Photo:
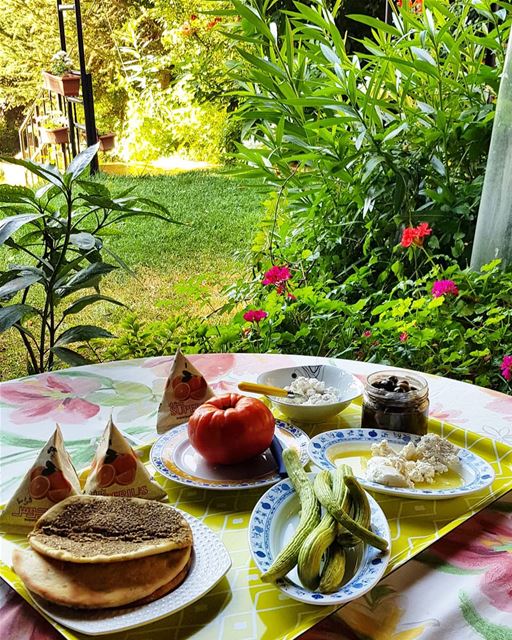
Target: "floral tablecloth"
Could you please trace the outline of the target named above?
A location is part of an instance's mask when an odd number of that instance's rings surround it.
[[[367,595],[349,604],[301,636],[303,640],[439,640],[447,638],[451,640],[512,640],[512,498],[510,494],[465,523],[400,569],[387,577]],[[141,443],[155,437],[156,411],[173,357],[161,357],[88,366],[0,384],[0,501],[5,502],[58,422],[61,426],[67,447],[77,468],[85,466],[92,459],[96,438],[104,428],[112,410],[115,423]],[[427,376],[429,380],[432,416],[512,446],[512,397],[444,378]],[[279,355],[214,354],[191,356],[192,362],[200,369],[217,393],[234,390],[239,380],[254,380],[260,372],[279,367],[323,362],[343,367],[362,379],[381,366],[362,362]],[[0,580],[0,627],[3,640],[51,640],[61,637],[54,629],[4,583]]]

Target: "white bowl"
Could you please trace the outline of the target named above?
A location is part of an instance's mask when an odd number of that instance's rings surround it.
[[[338,367],[326,365],[313,365],[309,366],[280,368],[261,373],[257,379],[257,383],[270,385],[283,388],[290,385],[297,377],[315,378],[326,383],[326,387],[333,387],[338,391],[339,401],[326,404],[310,405],[291,404],[286,398],[278,398],[274,396],[267,396],[283,415],[293,420],[308,423],[316,423],[334,417],[346,408],[351,402],[362,394],[363,386],[359,380],[348,372]]]

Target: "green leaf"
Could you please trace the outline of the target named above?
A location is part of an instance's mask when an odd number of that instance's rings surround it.
[[[396,28],[391,25],[370,16],[364,15],[352,14],[348,14],[346,17],[350,19],[367,25],[375,29],[380,32],[385,32],[390,34],[394,36],[400,37],[400,32]]]
[[[90,164],[97,153],[99,148],[99,142],[87,148],[76,156],[71,162],[67,168],[65,174],[71,176],[73,180],[80,176]]]
[[[81,232],[76,234],[70,234],[70,243],[84,250],[88,250],[93,249],[96,245],[96,238],[92,234],[85,232]]]
[[[115,336],[105,329],[94,325],[80,325],[70,328],[61,333],[55,342],[55,346],[60,346],[77,342],[86,341],[96,338],[113,338]]]
[[[0,203],[12,203],[33,204],[35,200],[33,191],[27,187],[19,186],[13,186],[5,184],[0,184]]]
[[[5,331],[21,320],[25,316],[33,313],[37,313],[36,309],[30,305],[24,304],[14,304],[12,305],[0,308],[0,333]]]
[[[0,246],[20,228],[31,221],[42,217],[42,214],[21,214],[23,215],[11,216],[0,220]]]
[[[65,311],[64,309],[63,316],[65,316],[77,313],[81,311],[86,307],[90,305],[100,301],[105,301],[117,305],[127,307],[123,303],[114,299],[110,297],[97,294],[93,294],[88,296],[83,297],[70,305]]]
[[[58,358],[67,364],[74,366],[80,366],[90,364],[93,362],[79,353],[70,349],[63,347],[54,346],[51,350]]]
[[[0,162],[4,162],[21,166],[38,176],[46,181],[50,182],[61,189],[64,187],[64,183],[60,174],[56,168],[49,165],[45,165],[28,160],[24,160],[12,157],[0,156]]]
[[[416,58],[428,63],[435,67],[438,65],[430,53],[426,50],[418,47],[412,46],[411,51],[415,54]]]
[[[11,296],[15,293],[28,287],[42,279],[42,275],[39,275],[35,273],[26,273],[25,271],[26,275],[21,275],[12,279],[4,285],[0,287],[0,298]]]
[[[111,272],[113,270],[117,267],[106,263],[98,262],[92,264],[76,273],[66,282],[57,281],[56,286],[57,293],[61,298],[73,292],[85,288],[95,286],[99,283],[101,276]]]

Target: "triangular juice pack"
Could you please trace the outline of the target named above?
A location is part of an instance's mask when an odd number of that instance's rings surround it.
[[[215,395],[203,376],[185,356],[178,349],[164,390],[163,397],[159,407],[157,422],[157,431],[160,435],[173,427],[186,421],[199,406]]]
[[[51,507],[67,497],[81,493],[80,483],[68,453],[65,448],[61,431],[57,424],[55,431],[40,452],[34,464],[27,473],[15,493],[0,514],[0,526],[12,529],[32,527],[40,517]]]
[[[150,499],[163,499],[167,493],[153,480],[145,467],[122,434],[110,419],[100,439],[91,467],[91,471],[85,484],[84,493],[97,495],[131,497]]]

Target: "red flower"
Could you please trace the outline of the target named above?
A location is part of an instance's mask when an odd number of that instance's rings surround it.
[[[362,335],[364,338],[368,338],[371,337],[372,333],[370,330],[365,330]]]
[[[422,222],[416,227],[408,227],[403,230],[400,244],[404,247],[408,247],[414,244],[420,247],[423,243],[423,238],[432,234],[432,230],[427,222]]]
[[[262,309],[258,310],[250,310],[243,314],[244,320],[251,322],[258,323],[269,315]]]
[[[197,20],[197,15],[193,14],[190,16],[190,20],[192,21]]]
[[[406,342],[408,340],[408,336],[409,337],[407,332],[402,332],[399,337],[399,338],[401,342]]]

